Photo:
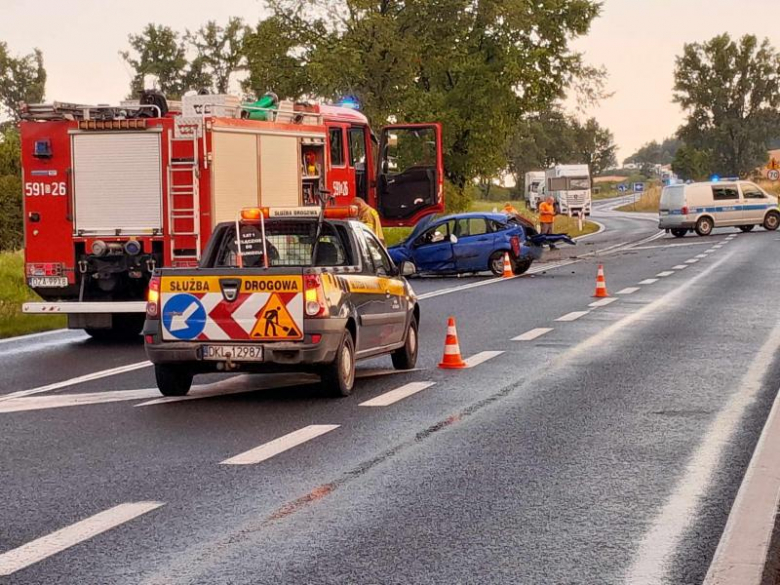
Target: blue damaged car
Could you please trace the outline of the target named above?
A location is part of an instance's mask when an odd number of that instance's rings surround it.
[[[542,257],[543,245],[561,242],[576,244],[564,234],[540,235],[530,223],[519,218],[501,213],[472,212],[441,217],[428,216],[420,221],[403,243],[389,248],[389,253],[396,264],[406,261],[414,263],[418,273],[443,274],[475,273],[489,270],[496,275],[503,274],[503,260],[505,253],[509,253],[514,273],[519,275],[527,271],[534,261]]]

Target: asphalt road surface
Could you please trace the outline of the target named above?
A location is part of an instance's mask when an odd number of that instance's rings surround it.
[[[593,216],[608,229],[561,251],[523,277],[504,280],[485,277],[416,279],[414,286],[421,299],[420,357],[417,371],[394,373],[388,357],[360,364],[355,394],[340,400],[321,397],[309,376],[202,376],[188,399],[160,399],[141,344],[103,345],[72,331],[0,342],[0,490],[0,584],[276,584],[701,583],[708,568],[746,468],[778,388],[776,288],[778,233],[719,230],[712,237],[675,239],[658,232],[652,217],[608,211],[613,202],[599,202]],[[456,316],[461,348],[472,367],[461,371],[438,370],[449,315]],[[593,306],[596,268],[605,267],[610,298]]]

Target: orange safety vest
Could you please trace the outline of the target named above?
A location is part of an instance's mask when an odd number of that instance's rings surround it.
[[[554,223],[555,213],[554,207],[551,203],[544,202],[539,205],[540,217],[540,223]]]

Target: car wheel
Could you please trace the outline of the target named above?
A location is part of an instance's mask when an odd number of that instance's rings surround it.
[[[521,275],[528,271],[531,266],[533,261],[530,259],[520,259],[513,264],[513,271],[515,275]]]
[[[773,231],[777,230],[780,225],[780,214],[776,211],[770,211],[765,217],[763,224],[764,228],[769,231]]]
[[[678,238],[681,238],[686,236],[688,232],[688,230],[686,229],[671,229],[671,231],[672,235]]]
[[[745,225],[741,226],[738,226],[741,231],[745,233],[749,232],[753,230],[755,226],[753,225]]]
[[[157,364],[155,367],[155,375],[158,388],[162,395],[167,396],[183,396],[189,393],[193,381],[193,372],[185,367],[187,366],[164,364]]]
[[[345,397],[350,395],[353,390],[355,378],[355,357],[354,342],[350,333],[345,331],[333,362],[323,368],[320,372],[322,387],[331,395],[337,397]]]
[[[699,236],[706,236],[710,235],[714,226],[712,220],[708,217],[702,217],[697,221],[696,225],[695,230]]]
[[[499,276],[503,276],[503,269],[504,251],[497,251],[492,254],[489,260],[489,269],[494,275]],[[513,261],[511,253],[510,255],[510,262]]]
[[[391,357],[394,368],[398,370],[409,370],[414,368],[416,364],[418,352],[418,326],[416,318],[412,316],[407,330],[406,341],[403,347],[393,352]]]

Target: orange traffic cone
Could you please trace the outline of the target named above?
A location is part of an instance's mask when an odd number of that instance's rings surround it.
[[[514,273],[511,264],[509,253],[505,252],[504,256],[503,265],[503,278],[513,277]]]
[[[605,278],[603,265],[599,265],[598,270],[596,282],[596,287],[594,295],[595,298],[605,298],[610,296],[607,290]]]
[[[467,365],[461,356],[458,340],[455,321],[455,317],[449,317],[448,324],[447,333],[442,361],[439,365],[439,368],[446,369],[461,369],[467,367]]]

